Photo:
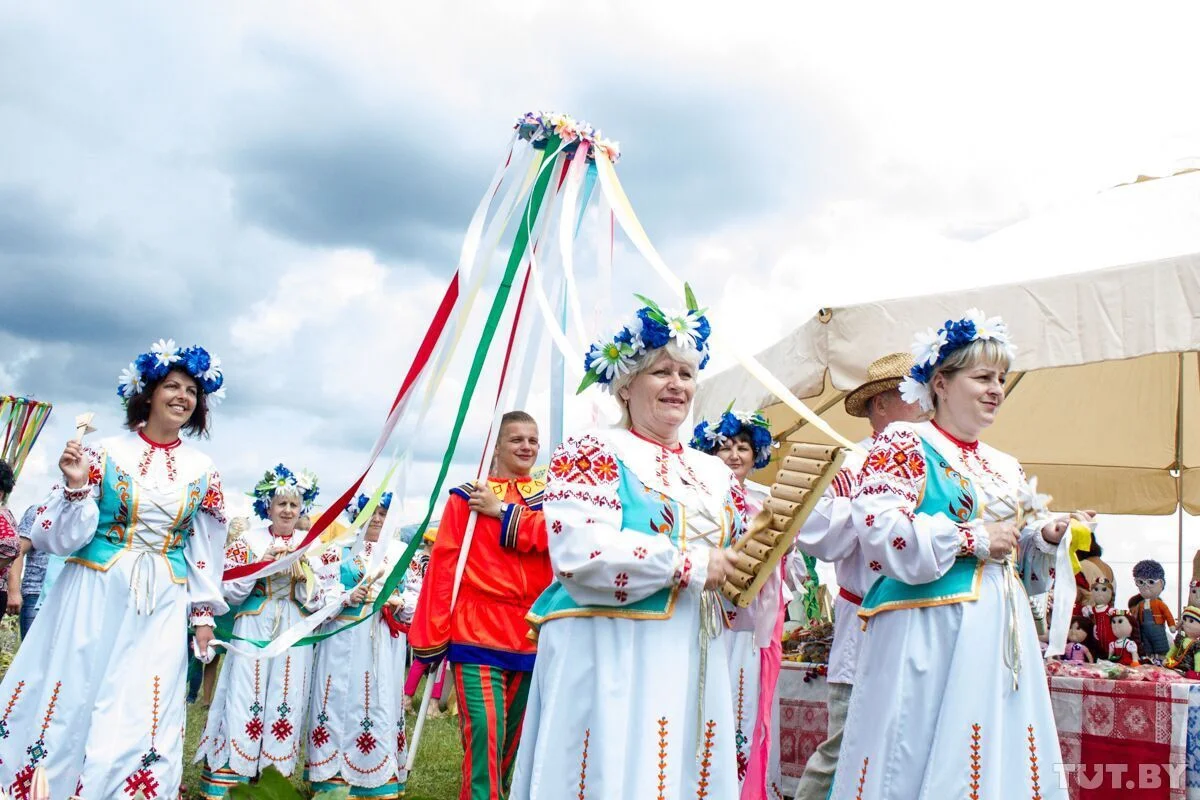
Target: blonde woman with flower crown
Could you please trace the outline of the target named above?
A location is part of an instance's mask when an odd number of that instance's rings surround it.
[[[201,792],[205,798],[223,798],[234,784],[249,782],[269,765],[288,775],[294,771],[303,743],[304,716],[308,706],[313,650],[311,645],[291,648],[272,658],[256,659],[237,652],[227,653],[195,760],[206,762],[201,778]],[[253,575],[225,582],[224,593],[234,618],[233,634],[249,640],[271,640],[329,602],[341,602],[342,594],[328,566],[306,554],[289,569],[258,578]],[[255,511],[260,520],[225,548],[224,569],[280,558],[293,551],[303,537],[296,527],[301,515],[309,510],[318,493],[316,477],[304,470],[296,474],[281,464],[266,473],[253,492]]]
[[[1062,759],[1039,645],[1026,593],[1044,592],[1069,520],[1049,515],[1015,459],[981,442],[980,436],[994,421],[1005,399],[1004,386],[1013,351],[1003,322],[975,311],[917,339],[916,364],[900,386],[903,399],[934,413],[931,422],[893,422],[873,441],[850,508],[864,558],[879,578],[864,597],[859,614],[868,626],[847,718],[832,794],[833,800],[939,800],[970,797],[1063,800],[1068,796],[1055,767]]]
[[[728,628],[717,590],[729,572],[732,556],[727,545],[744,529],[741,486],[721,460],[684,446],[680,437],[707,354],[708,322],[691,299],[688,312],[673,313],[649,304],[613,339],[593,346],[587,357],[584,387],[597,382],[608,386],[624,410],[622,424],[569,437],[551,458],[544,508],[555,580],[533,606],[529,618],[538,635],[538,650],[510,797],[525,800],[561,800],[565,798],[737,798],[738,785],[731,683],[724,637]]]

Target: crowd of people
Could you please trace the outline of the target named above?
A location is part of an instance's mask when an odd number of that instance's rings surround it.
[[[409,774],[406,720],[420,678],[448,677],[458,697],[463,800],[598,798],[782,798],[778,753],[780,644],[788,602],[806,578],[802,552],[834,564],[839,588],[829,672],[829,735],[805,767],[798,799],[891,800],[960,796],[1066,798],[1031,752],[1055,762],[1058,742],[1029,596],[1045,592],[1071,520],[1042,508],[1016,460],[979,441],[1000,410],[1012,349],[1004,322],[972,312],[918,337],[912,353],[882,354],[844,406],[874,431],[847,459],[800,530],[794,548],[747,608],[735,607],[718,590],[740,565],[736,546],[762,512],[769,490],[747,479],[772,459],[772,435],[762,415],[733,409],[686,429],[712,329],[702,311],[666,312],[651,302],[588,352],[583,385],[611,393],[623,413],[618,425],[576,432],[555,448],[544,475],[534,469],[542,449],[535,418],[514,410],[502,417],[488,477],[452,488],[429,548],[405,566],[406,546],[384,531],[393,498],[360,496],[346,509],[347,533],[310,537],[302,525],[320,490],[314,474],[277,465],[253,488],[255,522],[229,525],[218,468],[183,436],[202,437],[225,381],[217,360],[202,348],[161,341],[129,365],[119,385],[128,431],[92,444],[67,442],[59,461],[63,481],[19,523],[0,513],[0,566],[23,565],[7,575],[7,612],[21,614],[22,644],[0,687],[0,785],[15,797],[177,797],[181,785],[186,701],[200,695],[200,675],[216,678],[196,760],[203,763],[202,795],[216,799],[272,766],[287,775],[301,769],[314,791],[348,785],[351,797],[401,798]],[[12,490],[11,474],[0,467],[0,495]],[[62,565],[48,589],[47,559]],[[188,672],[189,651],[205,667]]]

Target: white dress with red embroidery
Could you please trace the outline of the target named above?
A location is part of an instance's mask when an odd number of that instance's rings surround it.
[[[1006,565],[985,561],[976,600],[883,610],[870,618],[860,654],[833,790],[832,800],[938,800],[963,797],[1067,799],[1056,767],[1062,760],[1041,653],[1025,591],[1044,591],[1053,567],[1056,547],[1045,542],[1040,532],[1045,520],[1034,518],[1020,533],[1021,579],[1009,578]],[[946,574],[958,559],[987,558],[988,542],[982,521],[966,522],[950,514],[956,509],[916,512],[933,469],[968,480],[981,506],[1026,495],[1030,490],[1018,461],[984,444],[964,445],[952,440],[931,423],[895,423],[876,439],[864,466],[851,508],[863,555],[874,572],[914,585],[931,582]],[[946,463],[929,463],[921,442],[928,442]],[[1015,631],[1019,652],[1010,656],[1008,632]],[[1019,664],[1018,688],[1014,689],[1013,664]]]
[[[225,657],[195,761],[207,760],[209,770],[228,768],[240,776],[252,777],[273,764],[284,776],[292,773],[302,748],[304,723],[312,677],[313,646],[292,647],[271,659],[255,659],[231,651]],[[336,562],[324,563],[310,551],[302,558],[316,578],[311,582],[286,570],[261,578],[248,577],[225,582],[225,597],[236,616],[232,631],[241,638],[253,640],[271,640],[298,623],[303,616],[320,610],[327,602],[340,602],[342,593],[337,581]],[[225,568],[262,561],[271,548],[290,547],[304,536],[298,531],[287,537],[273,536],[269,522],[259,521],[225,547]]]
[[[581,608],[541,623],[537,655],[510,797],[526,800],[560,800],[568,795],[592,798],[737,798],[738,790],[732,694],[722,622],[715,620],[715,635],[701,648],[701,598],[710,550],[699,537],[688,539],[685,552],[666,534],[682,517],[699,526],[699,519],[733,518],[741,528],[740,487],[720,460],[687,447],[675,452],[621,429],[607,429],[568,439],[553,455],[545,498],[550,554],[557,581]],[[642,493],[653,502],[671,502],[670,523],[653,531],[630,528],[627,504],[643,502],[622,492]],[[665,590],[678,590],[668,617],[609,616]]]
[[[353,787],[376,788],[393,781],[401,791],[407,777],[407,751],[402,689],[407,648],[406,636],[396,625],[411,620],[417,597],[412,597],[410,606],[398,587],[392,597],[400,603],[388,621],[382,612],[371,614],[369,606],[376,600],[377,591],[371,591],[363,607],[352,606],[326,625],[326,630],[338,628],[368,613],[371,618],[316,644],[307,726],[306,780],[313,782],[343,781]],[[364,541],[359,551],[340,567],[342,588],[349,592],[367,576],[387,575],[406,549],[398,539],[385,543]],[[370,585],[376,590],[383,582],[382,576]]]
[[[103,440],[88,449],[89,486],[73,492],[57,486],[39,508],[30,538],[36,549],[70,557],[97,537],[109,537],[104,562],[69,557],[0,686],[0,772],[3,787],[15,797],[27,798],[34,766],[46,768],[52,798],[76,795],[90,800],[131,797],[140,791],[145,798],[177,797],[182,775],[188,621],[210,624],[226,607],[220,592],[220,570],[226,527],[219,477],[208,457],[180,441],[161,447],[133,433]],[[166,553],[179,545],[189,506],[191,529],[182,543],[183,561],[168,565]]]

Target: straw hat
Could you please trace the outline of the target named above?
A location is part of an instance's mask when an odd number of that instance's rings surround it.
[[[867,380],[861,385],[846,396],[844,403],[846,411],[851,416],[863,418],[867,417],[866,407],[870,398],[880,394],[897,388],[903,379],[907,376],[914,365],[914,358],[910,353],[899,352],[887,355],[871,363],[867,371]]]

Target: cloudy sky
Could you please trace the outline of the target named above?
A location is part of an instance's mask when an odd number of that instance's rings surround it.
[[[725,335],[748,348],[764,346],[818,307],[1011,279],[952,270],[955,254],[999,228],[1200,154],[1200,108],[1193,99],[1195,4],[1107,11],[1104,4],[880,5],[801,11],[794,4],[612,3],[575,7],[544,3],[221,3],[152,5],[115,0],[104,3],[6,3],[0,15],[0,390],[52,400],[56,410],[13,499],[18,510],[44,491],[77,412],[94,410],[103,435],[119,429],[115,379],[122,367],[159,337],[202,344],[223,357],[229,388],[206,447],[234,490],[277,461],[317,470],[330,500],[360,467],[454,264],[466,225],[502,151],[514,117],[529,109],[560,109],[590,120],[622,144],[621,177],[646,228],[667,259],[731,325]],[[424,429],[403,433],[415,460],[405,489],[414,499],[429,491],[464,372],[455,365]],[[629,308],[633,290],[664,298],[667,290],[619,242],[617,285],[600,307]],[[488,414],[474,412],[454,477],[463,478],[477,457]]]

